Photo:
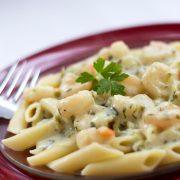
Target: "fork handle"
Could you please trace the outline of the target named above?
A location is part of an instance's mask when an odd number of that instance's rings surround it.
[[[16,110],[16,106],[14,104],[10,103],[2,98],[0,98],[0,117],[2,117],[9,120],[10,119],[11,119],[13,115]]]

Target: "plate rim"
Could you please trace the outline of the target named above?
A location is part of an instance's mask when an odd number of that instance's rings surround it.
[[[151,23],[153,24],[137,25],[128,27],[118,28],[110,30],[103,31],[96,33],[92,33],[94,34],[87,35],[77,38],[70,40],[66,41],[68,42],[58,43],[52,46],[45,48],[44,49],[26,56],[19,61],[22,62],[26,60],[30,60],[35,58],[39,56],[47,54],[49,52],[50,52],[59,47],[63,47],[62,48],[69,45],[69,44],[76,43],[78,42],[87,40],[89,38],[93,38],[101,35],[105,35],[110,33],[114,33],[120,31],[125,31],[129,30],[133,31],[138,29],[157,28],[167,27],[170,28],[174,28],[178,26],[180,29],[180,23]],[[9,66],[10,68],[12,64],[6,67],[1,70],[0,69],[0,74],[4,71],[9,69]]]
[[[41,49],[16,59],[14,62],[19,61],[20,63],[25,60],[29,59],[29,60],[54,50],[56,48],[66,46],[70,44],[79,42],[87,39],[90,38],[96,37],[101,35],[105,35],[110,33],[114,33],[120,31],[126,31],[131,30],[133,31],[137,29],[157,28],[165,27],[168,28],[176,28],[178,25],[180,28],[180,22],[159,22],[157,23],[147,23],[131,25],[123,27],[119,27],[105,30],[101,30],[97,32],[91,33],[86,34],[88,35],[84,35],[73,38],[66,41],[61,42],[57,43],[54,44]],[[1,69],[0,68],[0,73],[5,70],[9,69],[13,63],[13,61],[11,64]]]

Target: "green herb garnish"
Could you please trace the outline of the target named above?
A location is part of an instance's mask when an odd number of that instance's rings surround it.
[[[124,92],[125,87],[121,84],[120,85],[120,81],[122,81],[128,77],[129,75],[125,73],[122,73],[122,67],[120,64],[113,62],[111,62],[107,65],[105,65],[105,60],[99,57],[93,65],[94,69],[95,67],[96,73],[95,75],[85,72],[81,73],[79,77],[76,80],[76,82],[85,83],[91,81],[92,81],[93,89],[94,90],[99,94],[109,93],[112,95],[116,95],[118,94],[125,95],[125,90]]]

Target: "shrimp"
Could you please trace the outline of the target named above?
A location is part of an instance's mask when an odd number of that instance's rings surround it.
[[[180,122],[180,107],[177,106],[169,102],[166,102],[159,105],[157,110],[156,111],[152,111],[150,110],[146,111],[143,115],[143,119],[145,123],[154,125],[155,126],[160,130],[164,130]]]
[[[169,58],[170,58],[174,56],[175,48],[164,43],[159,41],[151,41],[149,45],[144,47],[142,51],[141,57],[143,64],[150,64],[154,62],[161,62],[167,60]]]
[[[78,77],[76,74],[69,72],[65,74],[62,80],[62,82],[60,86],[60,89],[61,97],[64,98],[68,96],[72,95],[82,90],[90,90],[92,88],[92,84],[91,82],[83,83],[85,84],[77,83],[76,80]]]
[[[170,66],[173,70],[174,75],[176,80],[180,80],[180,60],[178,59],[177,61],[173,62]]]
[[[140,78],[136,77],[138,76],[132,75],[128,75],[130,76],[123,81],[122,82],[122,83],[125,87],[125,91],[126,95],[130,96],[134,96],[138,94],[141,94],[143,91],[143,86],[141,81]]]
[[[112,43],[110,47],[110,51],[112,56],[115,58],[120,58],[125,55],[129,52],[129,47],[122,41],[117,41],[113,43]]]
[[[81,131],[77,134],[76,139],[77,145],[80,149],[81,148],[90,144],[94,142],[97,142],[101,144],[106,144],[104,143],[108,144],[109,143],[111,139],[115,137],[115,135],[114,131],[108,128],[108,127],[103,126],[97,129],[93,127],[94,128],[89,128]]]
[[[94,104],[94,100],[90,91],[84,90],[85,91],[81,91],[76,94],[73,95],[60,100],[58,103],[58,105],[59,111],[62,116],[62,117],[67,118],[71,118],[69,117],[75,116],[73,117],[79,116],[84,113],[88,111]]]
[[[172,82],[172,77],[173,77],[172,73],[170,69],[167,65],[157,62],[155,62],[149,67],[145,73],[142,78],[142,82],[145,90],[148,92],[151,97],[156,98],[167,98],[169,95],[170,90]]]
[[[111,53],[109,48],[103,48],[99,51],[98,55],[100,55],[98,56],[106,60],[107,58],[108,60],[111,56]]]

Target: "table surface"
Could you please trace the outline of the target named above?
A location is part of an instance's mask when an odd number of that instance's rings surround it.
[[[66,41],[90,34],[103,31],[137,25],[153,23],[176,22],[180,22],[180,13],[179,9],[180,5],[180,0],[153,0],[149,1],[141,0],[78,0],[33,0],[29,1],[21,0],[0,0],[0,70],[16,60],[43,49],[59,43],[62,43]]]

